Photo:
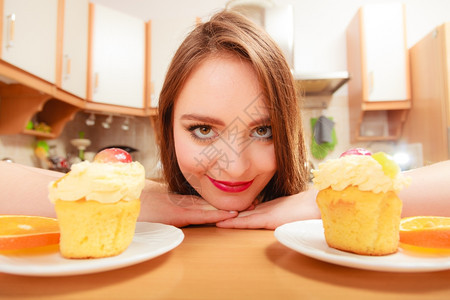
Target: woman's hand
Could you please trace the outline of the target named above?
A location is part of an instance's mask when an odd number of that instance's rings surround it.
[[[295,195],[283,197],[259,204],[252,210],[242,211],[236,218],[232,218],[216,223],[216,226],[224,228],[247,228],[258,229],[256,228],[274,229],[283,224],[295,221],[309,219],[315,219],[320,218],[320,213],[315,201],[317,193],[317,191],[311,189]]]
[[[236,217],[238,213],[220,210],[218,210],[201,198],[196,196],[186,195],[169,194],[163,185],[153,182],[148,181],[141,195],[141,212],[138,220],[142,221],[162,223],[180,227],[196,224],[212,224],[232,218]]]

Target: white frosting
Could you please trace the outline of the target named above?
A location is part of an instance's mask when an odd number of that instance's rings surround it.
[[[139,199],[142,190],[145,184],[145,172],[144,168],[139,162],[123,163],[101,163],[86,161],[73,165],[70,172],[58,180],[50,183],[49,188],[49,200],[54,203],[56,200],[75,201],[84,198],[87,200],[94,200],[103,203],[113,203],[122,200],[129,201]]]
[[[405,177],[399,172],[394,179],[385,174],[381,165],[374,159],[370,156],[366,155],[348,155],[337,159],[330,159],[319,165],[318,169],[312,171],[314,176],[313,181],[315,189],[322,190],[330,187],[334,190],[339,191],[343,190],[349,186],[356,186],[363,191],[371,191],[375,193],[393,191],[398,192],[410,183],[410,178]]]

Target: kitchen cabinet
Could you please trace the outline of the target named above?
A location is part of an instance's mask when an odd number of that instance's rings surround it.
[[[1,4],[3,9],[2,17],[2,36],[1,59],[15,66],[51,83],[55,83],[56,58],[57,40],[57,24],[58,0],[3,0]]]
[[[347,64],[351,79],[348,84],[350,127],[351,142],[383,140],[395,140],[400,138],[403,125],[407,117],[407,113],[411,106],[409,62],[408,51],[406,41],[405,18],[405,6],[400,3],[381,3],[367,5],[360,8],[347,28]]]
[[[55,138],[60,134],[66,122],[70,120],[78,110],[84,107],[85,100],[57,87],[58,83],[58,62],[61,57],[64,12],[63,11],[64,4],[73,1],[55,0],[26,1],[24,0],[0,1],[2,33],[2,41],[0,65],[0,76],[1,80],[0,89],[0,134],[24,134],[33,135],[39,138]],[[51,127],[51,132],[44,132],[26,129],[26,124],[32,120],[45,123]]]
[[[446,23],[437,27],[415,44],[410,50],[412,93],[412,107],[405,125],[405,138],[410,143],[421,143],[422,147],[424,164],[429,164],[448,159],[450,158],[450,86],[449,82],[450,76],[450,23]]]
[[[150,22],[146,23],[110,9],[96,9],[97,15],[87,0],[43,0],[37,1],[13,0],[0,0],[0,11],[2,30],[2,46],[0,56],[0,134],[26,134],[48,139],[57,138],[66,123],[80,110],[90,110],[105,114],[109,113],[123,115],[156,116],[156,108],[148,107],[149,95],[147,90],[150,85]],[[51,132],[46,133],[34,130],[27,130],[26,125],[30,120],[47,123],[51,128]],[[102,30],[91,30],[90,25],[94,28]],[[30,66],[26,62],[31,62],[35,64]],[[99,83],[94,86],[90,81]],[[99,77],[91,76],[95,72]],[[89,22],[96,20],[95,24]],[[15,51],[22,55],[16,55]]]
[[[33,89],[21,84],[16,83],[10,84],[0,83],[0,96],[2,101],[0,103],[0,134],[16,134],[21,133],[35,136],[39,138],[48,139],[56,138],[60,134],[66,123],[73,118],[76,112],[80,109],[78,105],[69,102],[57,100],[51,95]],[[44,132],[26,129],[26,125],[31,119],[38,123],[43,122],[51,127],[51,132]]]
[[[56,82],[58,87],[81,98],[86,98],[87,80],[88,27],[89,5],[88,0],[65,0],[61,2],[64,6],[60,15],[62,19],[59,23],[64,25],[57,27],[61,35],[62,45],[59,49],[62,53],[58,56],[57,67],[58,65]]]
[[[146,54],[146,44],[148,31],[147,26],[142,20],[107,7],[90,3],[91,28],[88,88],[88,101],[87,106],[98,104],[105,104],[138,109],[143,112],[147,106],[147,94],[148,70],[147,65],[149,58]]]
[[[158,105],[160,91],[161,91],[169,65],[174,55],[180,44],[194,27],[197,23],[202,22],[200,18],[195,19],[190,16],[186,17],[177,16],[172,18],[164,18],[152,20],[151,29],[151,55],[152,59],[151,66],[152,89],[153,98],[152,96],[151,106],[156,108]]]

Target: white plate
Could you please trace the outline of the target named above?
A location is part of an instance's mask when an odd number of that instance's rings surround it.
[[[277,228],[274,233],[277,240],[289,248],[310,257],[327,262],[344,266],[362,269],[381,271],[400,272],[417,272],[434,271],[450,269],[450,260],[448,256],[419,256],[409,255],[400,248],[398,252],[394,254],[383,256],[367,256],[354,254],[331,248],[326,243],[321,220],[306,220],[285,224]]]
[[[92,273],[125,267],[151,259],[161,255],[173,249],[179,245],[184,238],[183,232],[179,229],[172,226],[156,223],[137,222],[136,226],[135,235],[131,244],[124,252],[119,255],[111,257],[94,259],[65,259],[58,252],[42,255],[24,256],[14,256],[0,255],[0,272],[22,275],[41,276],[60,276]]]

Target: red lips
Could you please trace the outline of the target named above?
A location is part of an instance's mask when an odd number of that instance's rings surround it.
[[[244,182],[240,181],[233,182],[216,180],[208,176],[207,176],[210,181],[211,181],[213,185],[222,191],[230,193],[238,193],[244,191],[250,187],[253,182],[253,180]]]

